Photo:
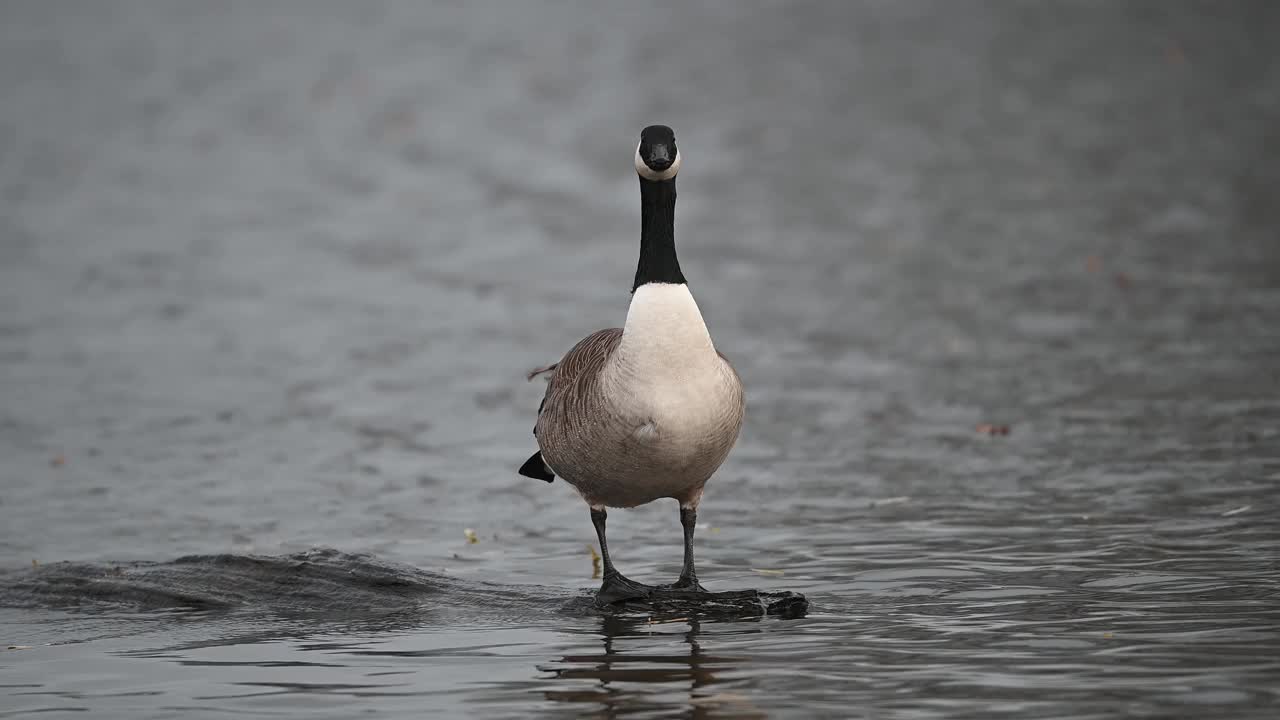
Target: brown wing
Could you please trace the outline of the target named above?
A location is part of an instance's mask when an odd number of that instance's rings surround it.
[[[592,381],[619,343],[623,332],[620,327],[598,330],[577,343],[558,363],[534,370],[528,376],[530,380],[541,374],[551,373],[544,397],[539,407],[539,424],[549,405],[555,410],[583,392],[583,381]],[[538,435],[536,424],[533,434]]]
[[[731,374],[739,390],[739,423],[746,410],[746,399],[740,376],[728,358],[724,353],[717,350],[717,354]]]
[[[740,377],[730,361],[726,355],[722,352],[717,349],[717,355],[733,373],[734,377],[739,379],[740,382]],[[532,379],[533,375],[530,375],[530,379]]]

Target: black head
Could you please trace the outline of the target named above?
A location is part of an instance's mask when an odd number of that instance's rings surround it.
[[[673,179],[679,171],[681,160],[676,144],[674,133],[671,128],[663,125],[654,125],[645,128],[642,132],[635,159],[636,170],[642,178],[653,181],[661,181]]]

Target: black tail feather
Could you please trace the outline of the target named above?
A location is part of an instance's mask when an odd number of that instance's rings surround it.
[[[544,481],[550,483],[555,479],[555,475],[547,468],[539,451],[534,453],[520,468],[518,472],[520,475]]]

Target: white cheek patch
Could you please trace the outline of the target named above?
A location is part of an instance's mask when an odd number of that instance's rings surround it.
[[[681,161],[681,155],[679,149],[677,149],[675,158],[671,166],[664,171],[660,172],[656,172],[647,166],[640,155],[640,146],[638,145],[636,150],[634,162],[636,170],[640,176],[648,180],[655,181],[664,181],[675,177],[680,169]]]

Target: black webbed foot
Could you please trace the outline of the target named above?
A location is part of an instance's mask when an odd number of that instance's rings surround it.
[[[690,578],[682,577],[674,583],[661,585],[654,587],[656,591],[674,592],[696,594],[711,594],[694,578]]]
[[[607,576],[596,596],[596,605],[606,605],[633,600],[641,600],[649,598],[654,591],[653,587],[636,582],[618,574]]]

